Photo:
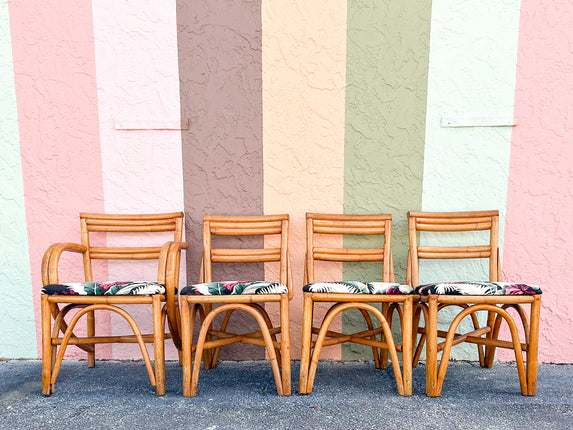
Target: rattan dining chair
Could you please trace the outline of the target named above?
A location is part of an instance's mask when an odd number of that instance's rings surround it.
[[[175,213],[138,215],[118,215],[80,213],[81,243],[59,243],[51,245],[44,254],[42,265],[42,276],[43,286],[41,298],[42,342],[42,393],[47,396],[53,393],[56,380],[68,345],[74,345],[87,352],[88,367],[94,367],[96,345],[104,343],[137,343],[140,347],[151,384],[156,387],[156,393],[162,396],[165,392],[164,352],[164,338],[171,338],[180,351],[181,344],[178,328],[180,322],[176,289],[179,275],[179,248],[187,246],[182,243],[183,213]],[[158,260],[158,274],[156,281],[99,281],[92,271],[92,261],[101,259],[112,260]],[[134,247],[119,247],[93,246],[90,240],[91,233],[106,233],[108,238],[114,233],[151,236],[158,246]],[[133,331],[133,335],[114,335],[96,336],[95,312],[106,311],[116,313],[125,319]],[[81,253],[83,260],[84,280],[80,282],[60,283],[58,272],[60,256],[65,252]],[[121,305],[142,305],[152,308],[153,334],[142,334],[135,320]],[[77,322],[85,315],[87,324],[87,336],[80,335],[74,332]],[[154,367],[151,362],[145,343],[154,343]],[[166,316],[171,333],[164,334]],[[170,240],[165,242],[166,231]]]
[[[183,355],[183,396],[196,396],[201,362],[202,357],[206,370],[216,365],[220,347],[238,342],[242,342],[266,347],[277,389],[279,395],[291,395],[291,368],[289,322],[289,301],[292,297],[292,281],[288,250],[288,238],[289,216],[285,214],[258,216],[223,216],[205,215],[203,225],[203,257],[200,283],[183,288],[180,293]],[[213,281],[212,263],[272,263],[279,264],[278,278],[272,281],[258,280],[241,281],[231,280]],[[215,236],[235,237],[258,236],[264,238],[264,248],[229,248],[227,242],[224,249],[213,243]],[[235,311],[243,311],[253,316],[260,328],[258,332],[238,334],[232,331],[231,316]],[[263,304],[279,303],[280,323],[275,328]],[[197,341],[192,341],[196,316],[199,315],[201,326]],[[213,319],[221,313],[225,313],[219,329],[213,327]]]
[[[391,215],[347,215],[306,213],[306,247],[303,322],[301,365],[299,384],[299,393],[311,393],[322,346],[335,345],[348,342],[371,346],[376,368],[386,368],[389,352],[396,381],[398,393],[404,395],[412,395],[412,331],[413,299],[411,286],[394,283],[391,247]],[[346,282],[340,281],[318,282],[315,278],[315,265],[316,261],[327,262],[375,262],[380,265],[380,282],[369,282],[365,280]],[[358,309],[364,318],[368,329],[353,334],[344,334],[330,330],[330,325],[336,316],[349,309]],[[335,248],[324,241],[328,238],[345,235],[360,236],[378,236],[380,240],[378,248]],[[333,303],[318,327],[313,327],[313,318],[315,303],[328,302]],[[391,330],[392,316],[395,310],[398,314],[401,322],[402,344],[394,342]],[[403,359],[403,373],[400,369],[397,352],[401,350]],[[379,320],[380,327],[375,328],[370,314]],[[381,304],[381,310],[372,305]],[[316,340],[312,340],[313,335],[317,335]]]
[[[414,366],[420,356],[424,342],[426,346],[426,392],[428,396],[440,397],[452,346],[465,342],[477,344],[480,366],[491,367],[494,361],[496,348],[514,349],[522,395],[536,395],[538,341],[541,292],[539,287],[526,284],[502,282],[502,277],[498,246],[499,224],[499,211],[456,212],[408,212],[409,230],[408,281],[420,296],[420,301],[414,312],[414,328],[418,323],[422,312],[426,323],[417,330],[422,334],[414,355]],[[477,258],[489,259],[489,277],[487,281],[455,279],[445,282],[419,285],[419,259],[473,259]],[[464,236],[460,239],[467,242],[463,246],[429,246],[438,241],[438,237],[455,232],[481,232],[489,232],[488,243],[481,245],[467,245],[468,239],[474,243],[477,239]],[[452,306],[461,308],[446,331],[438,330],[438,311]],[[463,334],[455,333],[461,321],[468,316],[472,319],[474,330]],[[511,335],[511,341],[499,340],[501,321],[507,321]],[[479,311],[487,311],[487,325],[480,328],[476,314]],[[524,329],[524,341],[519,340],[518,321]],[[529,319],[523,305],[530,305]],[[518,318],[512,316],[508,309],[515,309]],[[438,352],[443,353],[438,369]],[[422,246],[418,241],[418,236],[424,241]],[[443,342],[438,343],[438,338],[444,338]],[[525,367],[523,357],[526,353]]]

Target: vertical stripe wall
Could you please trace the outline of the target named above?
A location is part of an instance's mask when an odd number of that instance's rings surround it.
[[[511,141],[511,126],[505,126],[513,123],[513,107],[519,14],[519,0],[490,0],[470,3],[462,0],[441,0],[433,2],[428,84],[428,97],[424,159],[422,209],[428,211],[454,211],[492,209],[500,209],[500,248],[503,253],[503,233]],[[421,283],[458,278],[469,279],[481,279],[488,274],[484,260],[476,260],[475,264],[445,260],[423,261],[419,278]],[[460,345],[453,351],[458,359],[475,359],[477,349],[471,345]],[[476,243],[487,243],[487,236],[477,235]],[[447,322],[450,318],[445,309],[439,322]],[[455,244],[455,238],[446,237],[448,243]],[[421,240],[429,240],[426,234]]]
[[[571,362],[573,347],[561,340],[573,327],[567,301],[557,300],[568,293],[570,219],[573,214],[569,104],[573,93],[573,61],[569,47],[572,6],[564,0],[541,5],[529,0],[467,2],[459,0],[410,1],[334,0],[325,5],[301,0],[272,1],[174,0],[159,5],[147,0],[134,4],[109,0],[86,2],[24,0],[0,5],[0,26],[2,55],[0,59],[1,196],[4,201],[0,223],[0,283],[18,282],[18,294],[2,302],[1,325],[20,329],[17,343],[7,330],[0,331],[0,357],[28,357],[37,355],[41,255],[51,242],[79,240],[79,211],[148,212],[186,210],[186,236],[191,245],[181,282],[198,280],[201,249],[201,221],[204,213],[252,214],[288,212],[291,216],[291,249],[295,294],[291,304],[293,358],[299,358],[305,211],[343,213],[391,212],[394,220],[393,245],[396,279],[405,280],[407,210],[499,209],[504,220],[501,239],[505,280],[534,282],[544,287],[540,361]],[[99,278],[156,276],[151,265],[141,270],[124,262],[98,266]],[[379,271],[327,265],[318,268],[317,278],[330,280],[380,276]],[[98,346],[99,358],[140,358],[140,354],[130,346]],[[324,349],[324,358],[369,358],[371,353],[345,346]],[[264,358],[263,350],[254,346],[225,348],[226,356],[242,359]],[[258,266],[246,272],[218,272],[218,277],[272,277],[274,268]],[[100,314],[97,326],[103,334],[122,331],[122,321]],[[62,280],[82,277],[81,270],[68,269],[80,260],[75,254],[62,259]],[[424,263],[422,281],[447,276],[446,266]],[[350,314],[333,329],[352,330],[358,321]],[[456,348],[456,358],[476,359],[475,349]],[[247,331],[254,328],[251,319],[232,318]],[[457,273],[478,277],[478,264]],[[270,316],[276,321],[277,310],[269,305]],[[146,313],[137,316],[145,326]]]
[[[262,9],[263,23],[263,99],[264,207],[265,213],[289,213],[291,217],[289,245],[293,270],[295,294],[290,306],[291,328],[291,348],[294,359],[299,356],[302,315],[302,282],[305,240],[305,212],[343,213],[344,114],[346,26],[346,1],[332,0],[326,3],[298,0],[280,1],[264,0]],[[326,276],[332,279],[341,279],[341,265],[331,268],[318,268],[317,277]],[[340,358],[339,347],[325,349],[323,357]],[[276,309],[273,318],[277,320]]]
[[[9,22],[8,6],[6,2],[0,2],[0,81],[0,158],[0,220],[0,284],[3,297],[0,306],[0,357],[19,358],[37,358],[37,353],[29,254],[25,213],[17,113]]]
[[[345,123],[344,195],[344,212],[354,214],[377,213],[391,213],[393,217],[392,246],[397,280],[404,283],[408,243],[406,211],[420,209],[422,197],[422,182],[429,44],[431,2],[418,0],[381,2],[374,0],[367,1],[349,0],[348,5],[346,110]],[[380,264],[360,265],[344,263],[344,276],[346,280],[366,279],[380,281],[382,273]],[[368,348],[353,344],[344,344],[342,358],[353,359],[372,356]],[[343,326],[346,332],[356,332],[358,327],[364,324],[360,314],[344,313]],[[347,246],[356,246],[356,239],[347,239]],[[372,247],[381,246],[372,243]]]
[[[97,79],[99,125],[103,178],[104,208],[107,213],[149,213],[182,211],[183,207],[183,176],[182,169],[176,17],[175,1],[162,1],[119,2],[112,0],[92,1]],[[109,279],[155,279],[157,270],[156,262],[109,262]],[[137,306],[130,310],[142,330],[148,333],[153,332],[149,307]],[[109,234],[107,239],[110,246],[146,246],[142,239],[127,235]],[[137,344],[113,344],[113,358],[132,358],[141,355]],[[119,314],[111,313],[111,334],[116,335],[129,332],[129,325]],[[172,359],[178,357],[172,343],[167,343],[167,358]],[[170,240],[170,234],[156,234],[155,240]],[[181,271],[185,274],[185,263]]]
[[[43,253],[51,243],[65,241],[80,241],[78,212],[83,211],[103,212],[104,208],[95,73],[91,3],[63,0],[55,3],[38,0],[26,0],[8,3],[16,95],[28,241],[38,346],[40,339],[39,297],[42,284],[40,270]],[[82,279],[81,257],[75,254],[61,258],[60,280]],[[102,276],[107,278],[106,268],[100,265]]]
[[[261,61],[261,2],[245,0],[231,2],[220,0],[177,0],[178,48],[181,116],[184,121],[189,121],[189,130],[182,130],[182,149],[187,241],[191,244],[187,256],[187,280],[193,283],[198,281],[202,246],[202,220],[204,214],[259,215],[263,213],[262,69]],[[245,266],[224,271],[221,267],[214,267],[214,279],[260,279],[265,276],[263,264]],[[264,357],[264,350],[254,345],[237,344],[221,350],[221,358],[237,356],[255,359]],[[249,314],[236,312],[231,321],[255,332],[256,324]],[[262,238],[253,238],[250,243],[262,247]]]
[[[571,245],[573,237],[573,120],[571,106],[573,95],[573,52],[571,48],[573,37],[573,4],[567,0],[544,2],[522,0],[515,98],[515,119],[517,123],[512,136],[505,240],[504,277],[509,280],[527,280],[543,287],[540,333],[540,360],[548,362],[569,363],[573,361],[573,351],[570,334],[573,328],[573,308],[571,280],[573,261],[573,251]]]

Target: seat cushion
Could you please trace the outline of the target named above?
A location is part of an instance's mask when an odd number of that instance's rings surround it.
[[[284,284],[273,282],[258,281],[250,282],[225,281],[223,282],[213,282],[197,284],[184,287],[181,291],[180,295],[240,295],[263,294],[288,294],[288,289]]]
[[[74,283],[52,284],[44,286],[42,290],[42,294],[53,295],[74,295],[97,296],[124,295],[144,295],[165,294],[165,285],[153,282],[142,282],[131,281],[127,282],[88,282]]]
[[[422,295],[513,295],[533,295],[542,293],[541,289],[537,286],[526,284],[522,284],[499,282],[476,282],[472,281],[468,282],[460,281],[462,282],[449,282],[435,283],[420,285],[415,288],[415,293]]]
[[[335,293],[358,294],[409,294],[414,290],[409,286],[396,283],[378,282],[341,281],[343,282],[330,282],[314,283],[308,284],[303,287],[303,292],[322,293]]]

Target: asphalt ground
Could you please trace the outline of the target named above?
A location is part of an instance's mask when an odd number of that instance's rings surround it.
[[[214,370],[201,371],[197,398],[182,398],[181,367],[175,362],[167,362],[167,394],[158,398],[149,382],[143,362],[97,361],[95,368],[88,369],[85,361],[64,361],[54,392],[49,398],[41,394],[41,363],[37,361],[9,360],[0,362],[0,429],[48,428],[53,429],[176,429],[494,429],[573,429],[573,365],[542,364],[539,368],[537,396],[531,397],[521,396],[516,367],[512,364],[497,364],[491,369],[485,369],[474,363],[452,362],[449,367],[441,398],[428,398],[424,392],[424,364],[414,369],[413,396],[403,397],[397,395],[392,370],[376,370],[372,362],[320,362],[312,395],[297,394],[298,362],[293,362],[293,396],[281,398],[277,395],[269,363],[265,361],[249,362],[221,362]]]

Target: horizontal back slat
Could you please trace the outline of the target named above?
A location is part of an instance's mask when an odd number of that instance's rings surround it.
[[[437,259],[445,259],[443,258],[451,259],[474,258],[489,258],[491,254],[491,250],[490,246],[475,246],[453,247],[438,247],[418,246],[418,258]]]
[[[99,225],[88,225],[87,227],[89,232],[124,232],[128,233],[133,232],[133,233],[142,232],[158,232],[175,231],[175,222],[171,225],[164,225],[148,226],[144,225],[138,226],[133,225],[129,226],[121,226]]]
[[[93,259],[115,259],[132,260],[155,259],[159,258],[161,247],[125,247],[119,248],[115,247],[90,247],[90,257]]]
[[[445,232],[449,231],[453,232],[460,231],[474,231],[489,230],[491,227],[491,221],[484,222],[470,223],[464,223],[446,224],[434,222],[435,223],[423,223],[416,221],[416,229],[420,231],[438,231]]]
[[[244,263],[267,262],[280,261],[281,253],[279,248],[251,249],[229,249],[215,248],[211,250],[211,257],[213,262]]]
[[[383,256],[384,249],[365,249],[343,248],[323,248],[315,247],[313,256],[315,260],[330,261],[346,262],[369,261],[383,261],[384,255]]]

